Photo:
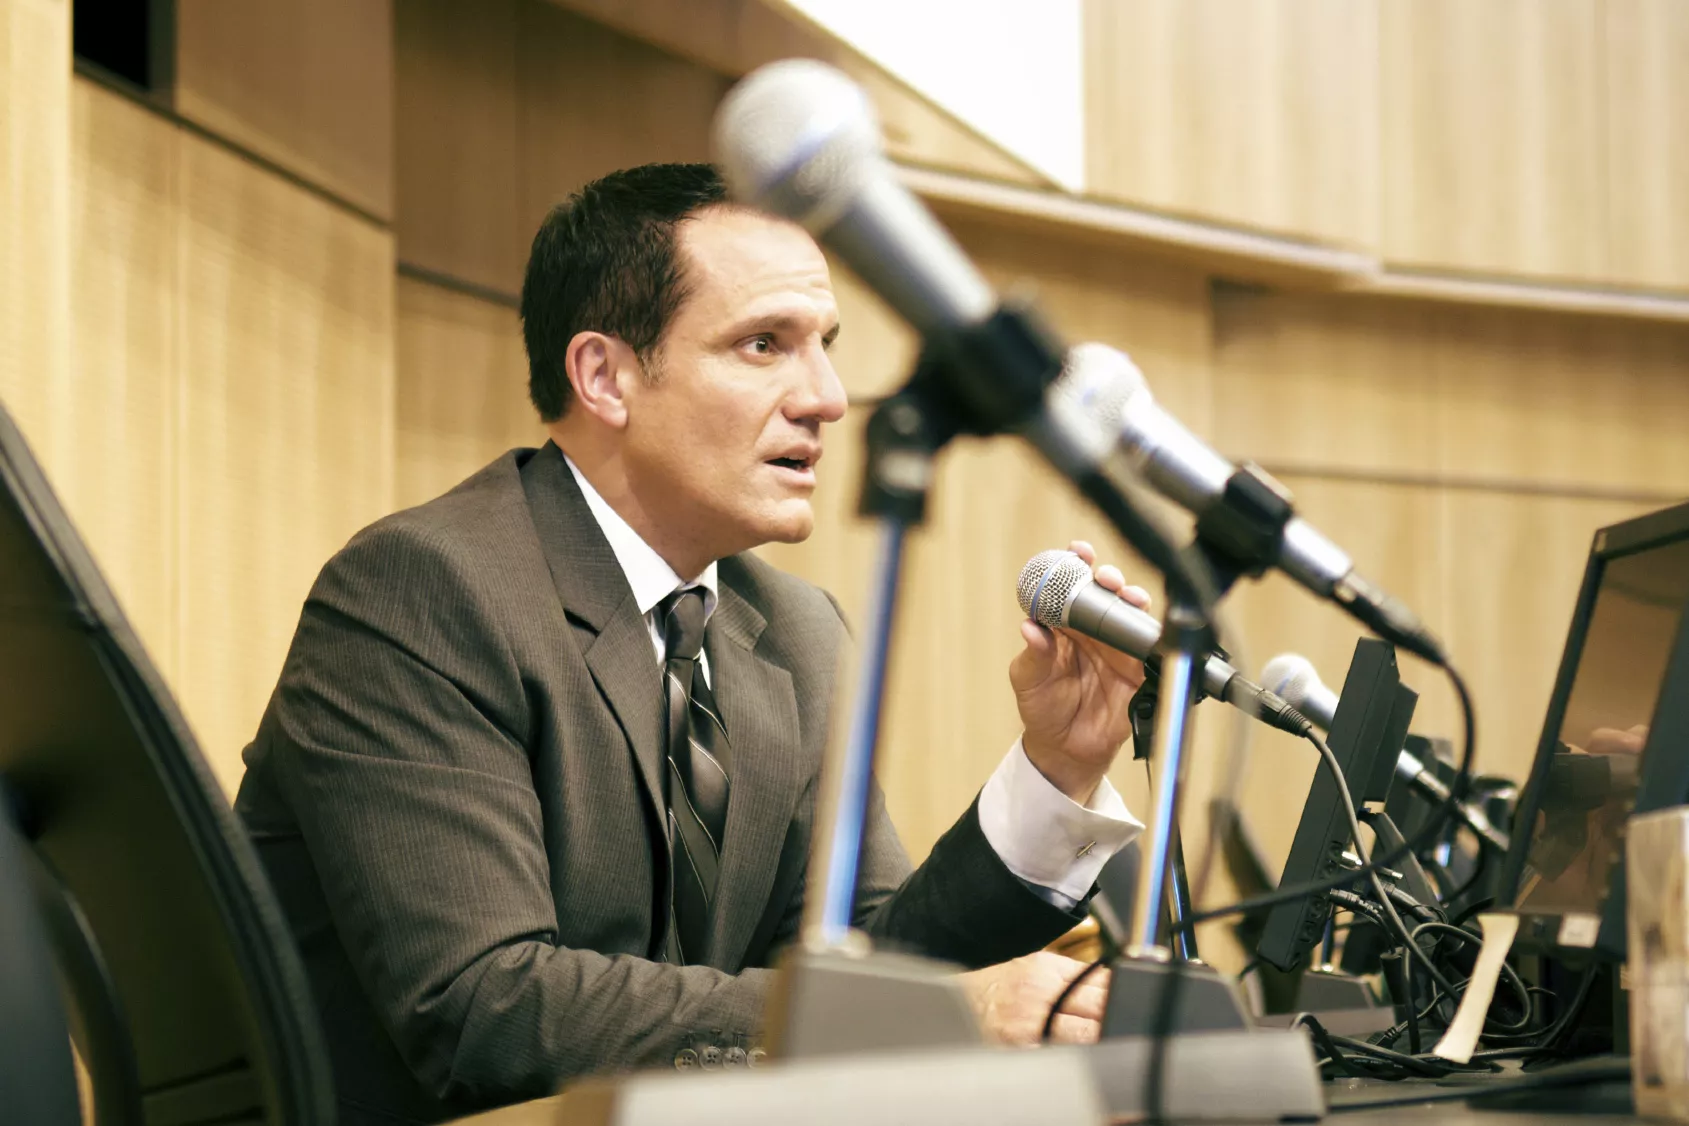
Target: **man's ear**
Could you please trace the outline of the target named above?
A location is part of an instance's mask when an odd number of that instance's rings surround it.
[[[620,428],[626,425],[627,413],[624,397],[624,380],[629,372],[638,370],[632,351],[621,339],[600,332],[582,331],[572,338],[565,353],[565,368],[575,397],[575,408],[593,415],[608,426]]]

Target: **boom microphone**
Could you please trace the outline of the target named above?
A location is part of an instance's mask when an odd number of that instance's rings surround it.
[[[1336,602],[1386,639],[1439,665],[1445,662],[1442,646],[1407,607],[1357,574],[1347,553],[1290,510],[1288,494],[1256,467],[1239,469],[1204,443],[1156,403],[1138,369],[1124,353],[1094,342],[1075,347],[1057,389],[1086,407],[1105,429],[1115,430],[1122,447],[1152,487],[1202,520],[1236,500],[1248,517],[1262,520],[1242,530],[1244,536],[1271,535],[1275,541],[1264,546],[1273,564],[1311,592]],[[1283,526],[1274,526],[1272,511],[1276,510]]]
[[[1294,653],[1285,653],[1271,659],[1262,669],[1262,682],[1324,731],[1329,730],[1339,703],[1339,695],[1323,683],[1316,668],[1308,658]],[[1396,773],[1427,799],[1439,804],[1449,800],[1451,789],[1417,756],[1403,748],[1397,760]],[[1461,820],[1484,841],[1505,854],[1510,846],[1510,836],[1494,826],[1481,807],[1461,800],[1453,807]]]
[[[1035,554],[1022,569],[1016,587],[1021,609],[1033,620],[1049,628],[1068,628],[1140,659],[1153,669],[1160,664],[1155,650],[1161,635],[1161,622],[1095,582],[1090,567],[1074,552],[1054,550]],[[1309,721],[1280,697],[1243,677],[1219,655],[1210,654],[1202,665],[1200,683],[1204,694],[1224,701],[1278,729],[1303,737],[1309,731]]]
[[[802,225],[837,253],[924,336],[985,321],[997,308],[996,294],[954,240],[901,183],[884,155],[877,117],[864,91],[838,70],[813,60],[794,59],[763,66],[734,87],[724,100],[714,121],[712,150],[734,197]]]
[[[946,230],[901,182],[884,154],[877,118],[865,92],[843,73],[815,60],[793,59],[763,66],[737,84],[722,102],[712,128],[712,152],[736,199],[800,224],[847,263],[886,302],[954,362],[937,365],[956,414],[974,432],[1014,431],[1027,439],[1087,495],[1116,446],[1115,438],[1069,401],[1046,393],[1066,363],[1066,351],[1027,310],[1005,305]],[[1147,527],[1127,536],[1157,567],[1180,569],[1171,544]]]

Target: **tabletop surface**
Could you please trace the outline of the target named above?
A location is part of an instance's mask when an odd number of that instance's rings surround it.
[[[1525,1105],[1509,1107],[1473,1105],[1452,1097],[1458,1089],[1481,1099],[1483,1091],[1494,1084],[1468,1082],[1458,1085],[1432,1080],[1393,1082],[1339,1079],[1326,1085],[1326,1098],[1332,1107],[1324,1121],[1331,1126],[1384,1126],[1395,1123],[1418,1126],[1434,1122],[1444,1126],[1521,1126],[1547,1122],[1559,1126],[1631,1126],[1640,1121],[1635,1115],[1616,1109],[1627,1100],[1628,1084],[1612,1080],[1583,1086],[1535,1089],[1525,1098]],[[563,1096],[553,1096],[494,1110],[455,1121],[451,1126],[573,1126],[563,1111]],[[1345,1101],[1403,1100],[1394,1105],[1344,1110]],[[1426,1101],[1410,1101],[1422,1094]]]

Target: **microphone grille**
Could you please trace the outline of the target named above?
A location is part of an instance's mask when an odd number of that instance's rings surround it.
[[[1061,375],[1050,391],[1077,406],[1081,413],[1112,435],[1119,434],[1127,404],[1138,396],[1149,396],[1145,378],[1128,356],[1116,348],[1094,341],[1070,347]]]
[[[1276,694],[1296,709],[1305,711],[1311,690],[1321,684],[1317,669],[1309,659],[1299,654],[1285,653],[1272,658],[1262,668],[1261,681],[1263,686]]]
[[[711,149],[731,193],[738,199],[814,229],[825,228],[850,201],[865,178],[883,159],[878,119],[864,91],[841,71],[812,59],[791,59],[768,64],[752,72],[731,90],[714,116]]]
[[[1048,550],[1033,556],[1022,569],[1017,584],[1017,596],[1021,609],[1029,618],[1049,628],[1060,628],[1064,626],[1069,599],[1077,588],[1093,580],[1092,572],[1082,559],[1070,550]]]

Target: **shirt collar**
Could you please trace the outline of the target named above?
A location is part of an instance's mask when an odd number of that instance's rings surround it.
[[[648,615],[672,592],[697,586],[705,591],[705,614],[707,620],[717,604],[717,563],[712,561],[697,578],[689,582],[682,580],[670,566],[602,497],[566,453],[564,459],[588,506],[610,546],[630,586],[641,614]]]

